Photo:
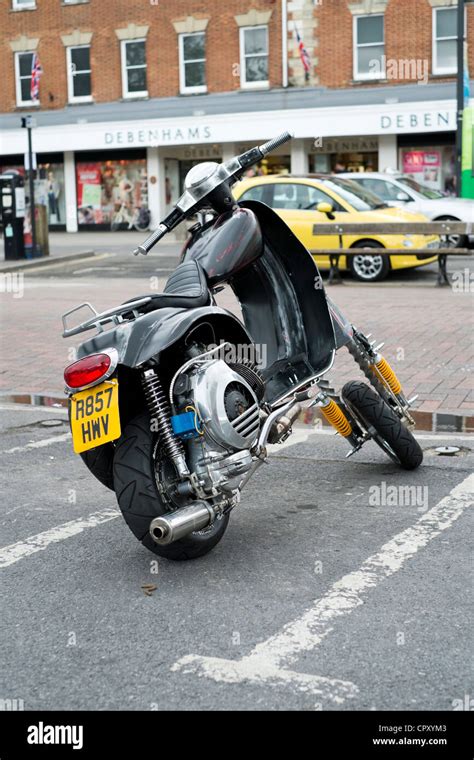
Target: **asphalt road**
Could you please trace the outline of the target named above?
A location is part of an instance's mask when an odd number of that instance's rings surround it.
[[[298,428],[293,444],[275,448],[268,464],[248,484],[223,540],[213,552],[199,560],[182,564],[159,560],[139,544],[116,511],[115,495],[95,481],[72,451],[63,410],[4,405],[0,407],[0,442],[3,462],[0,551],[2,660],[0,698],[23,699],[25,709],[247,709],[371,709],[450,710],[474,693],[469,661],[472,606],[469,560],[472,519],[465,494],[474,459],[472,439],[458,437],[453,441],[467,450],[454,457],[436,457],[433,447],[453,440],[420,436],[426,463],[415,473],[400,471],[371,443],[347,461],[345,442],[331,435]],[[397,486],[396,505],[387,495],[387,486]],[[148,597],[140,586],[152,582],[157,589]],[[405,499],[399,486],[412,486],[412,499]]]

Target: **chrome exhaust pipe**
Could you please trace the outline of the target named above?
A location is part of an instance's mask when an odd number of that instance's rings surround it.
[[[198,501],[186,507],[179,509],[174,512],[155,518],[151,521],[149,531],[153,541],[162,546],[170,544],[184,537],[192,532],[200,530],[210,525],[215,520],[215,514],[212,508],[203,501]]]

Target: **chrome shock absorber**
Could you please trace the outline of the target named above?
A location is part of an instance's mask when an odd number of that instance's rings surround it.
[[[144,371],[142,375],[142,383],[144,390],[148,408],[152,419],[156,419],[161,442],[166,453],[174,464],[178,474],[183,479],[189,477],[190,473],[185,458],[183,447],[180,440],[176,438],[172,430],[170,420],[170,408],[159,378],[153,370],[149,369]]]

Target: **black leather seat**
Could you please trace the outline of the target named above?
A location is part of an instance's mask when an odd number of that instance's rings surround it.
[[[153,300],[139,309],[145,313],[161,308],[169,307],[180,308],[196,308],[210,304],[211,299],[204,270],[196,260],[190,260],[180,264],[168,279],[163,293],[152,293],[130,299],[123,303],[128,303],[135,300],[148,297]]]

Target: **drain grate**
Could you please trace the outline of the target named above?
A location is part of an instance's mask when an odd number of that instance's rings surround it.
[[[430,454],[434,456],[456,457],[463,456],[467,454],[471,453],[472,450],[468,447],[460,446],[448,446],[439,446],[430,448],[425,450],[425,454]]]

